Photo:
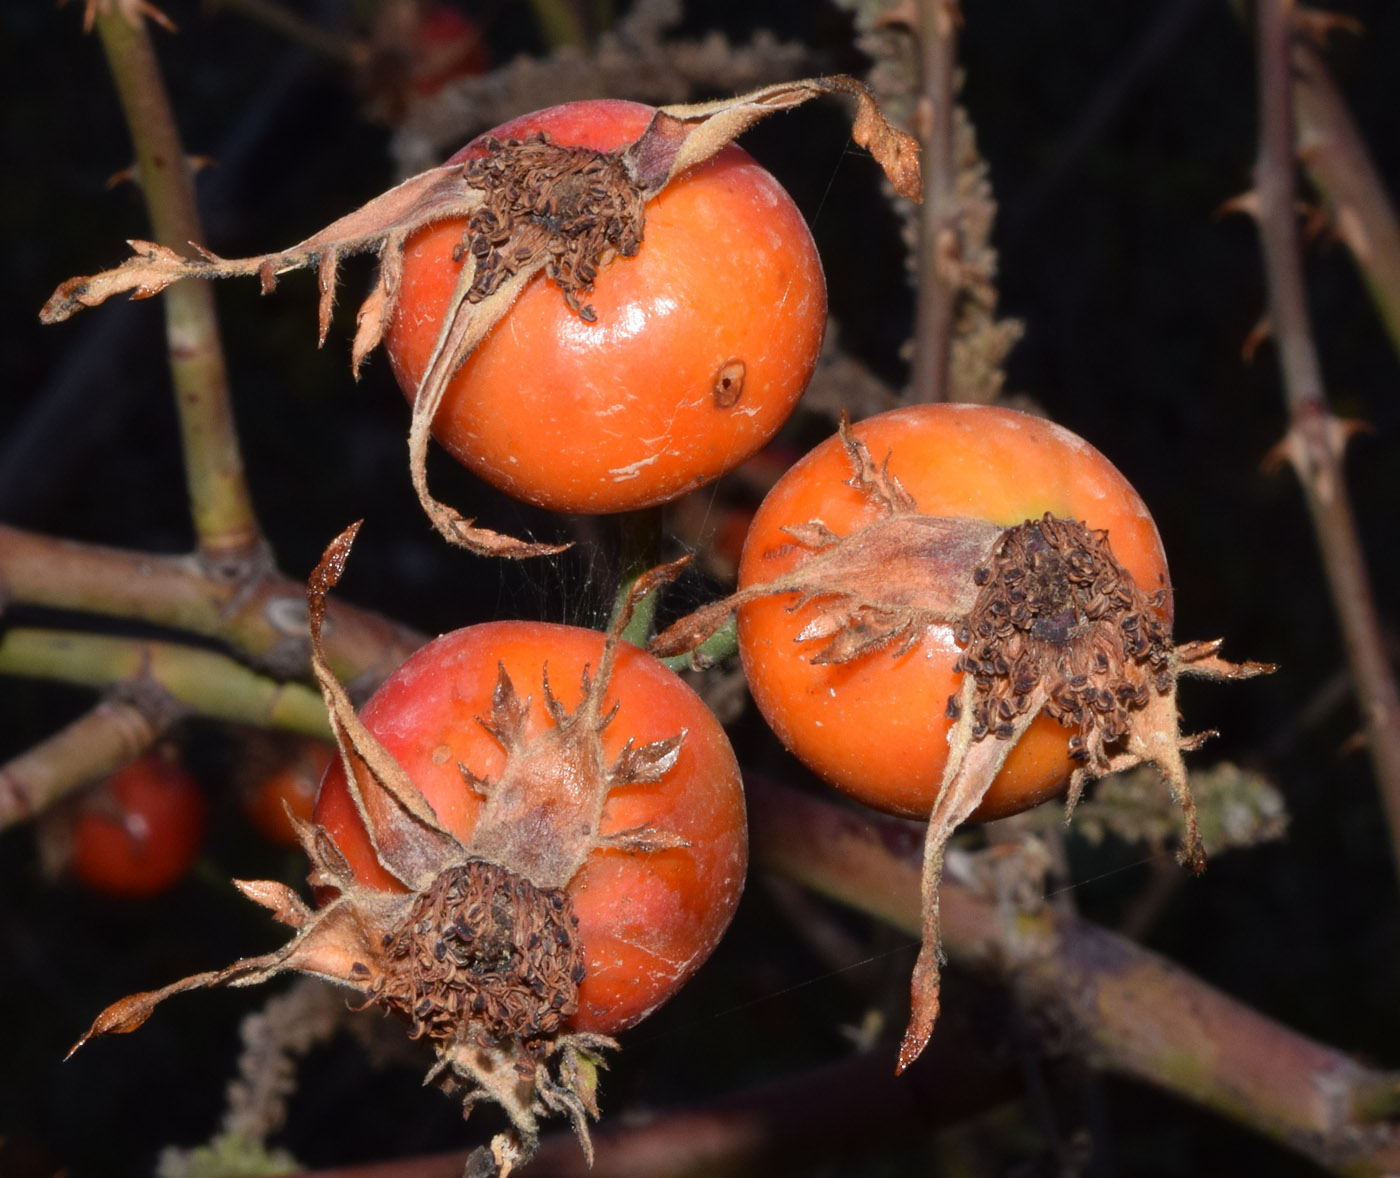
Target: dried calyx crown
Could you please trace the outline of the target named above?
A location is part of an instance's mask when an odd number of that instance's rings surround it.
[[[1040,709],[1072,731],[1069,754],[1076,763],[1106,770],[1110,748],[1127,738],[1134,714],[1148,702],[1150,693],[1167,694],[1172,684],[1170,632],[1162,617],[1168,591],[1145,595],[1113,555],[1106,532],[1048,515],[1007,530],[990,560],[974,569],[973,582],[980,590],[972,609],[953,629],[962,652],[953,669],[972,680],[971,736],[1007,739],[1015,733],[1015,721],[1029,712],[1043,684],[1048,695]],[[949,700],[949,717],[957,720],[962,708],[956,695]]]
[[[633,257],[642,245],[646,197],[617,154],[555,144],[545,132],[523,139],[485,138],[483,156],[469,160],[463,174],[468,186],[483,192],[483,204],[469,216],[459,256],[467,250],[475,257],[475,273],[466,298],[476,303],[494,293],[508,277],[544,258],[544,274],[558,285],[568,306],[590,323],[597,317],[579,298],[591,291],[600,268],[614,256]]]

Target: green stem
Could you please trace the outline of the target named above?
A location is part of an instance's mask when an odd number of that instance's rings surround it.
[[[320,693],[300,683],[284,683],[260,675],[225,655],[175,643],[38,628],[17,627],[0,634],[0,674],[59,681],[100,689],[120,685],[136,699],[164,700],[184,712],[222,721],[259,725],[329,739],[329,727]]]
[[[610,631],[637,578],[660,564],[663,508],[653,507],[626,512],[619,517],[621,532],[622,583],[609,622]],[[645,647],[651,635],[654,618],[661,594],[654,591],[635,604],[631,619],[621,634],[622,639],[640,647]]]
[[[210,568],[235,581],[257,560],[264,546],[247,487],[229,400],[229,382],[215,314],[213,291],[207,283],[179,283],[164,293],[168,353],[185,456],[187,482],[198,552]],[[133,140],[137,173],[157,242],[185,253],[203,234],[194,199],[193,177],[175,121],[153,46],[144,22],[130,23],[116,10],[98,14],[97,28]]]

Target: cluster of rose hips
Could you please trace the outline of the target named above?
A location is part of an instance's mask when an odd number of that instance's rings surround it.
[[[620,637],[638,602],[676,573],[658,569],[630,589],[609,634],[540,622],[490,622],[438,637],[404,663],[357,714],[320,655],[321,612],[349,552],[353,531],[335,541],[310,583],[313,655],[342,754],[326,770],[312,814],[288,817],[311,862],[315,909],[277,883],[241,885],[296,933],[284,949],[114,1004],[88,1034],[134,1029],[165,996],[202,985],[255,981],[292,968],[339,980],[401,1016],[438,1051],[431,1079],[447,1091],[503,1105],[513,1126],[492,1145],[501,1173],[530,1154],[543,1116],[569,1116],[586,1147],[601,1052],[680,988],[714,948],[738,905],[748,848],[740,769],[721,724],[661,657],[686,655],[736,615],[738,650],[756,706],[785,746],[832,785],[878,810],[929,820],[926,938],[900,1067],[921,1051],[937,1010],[936,890],[944,842],[959,822],[1009,815],[1115,769],[1150,759],[1188,799],[1174,709],[1177,674],[1229,674],[1210,646],[1171,647],[1172,596],[1162,547],[1146,506],[1110,463],[1083,440],[1043,420],[1002,408],[933,404],[896,410],[843,428],[779,477],[747,529],[734,594],[674,624],[644,651]],[[804,219],[775,180],[737,146],[722,147],[653,193],[615,190],[619,161],[654,124],[653,109],[599,100],[551,108],[498,127],[448,161],[486,195],[470,218],[442,218],[403,237],[392,265],[392,311],[381,333],[400,384],[413,401],[438,365],[462,300],[492,295],[544,252],[548,262],[449,375],[431,425],[434,438],[479,476],[516,497],[561,513],[622,512],[669,502],[726,474],[766,445],[792,413],[815,368],[827,317],[823,272]]]

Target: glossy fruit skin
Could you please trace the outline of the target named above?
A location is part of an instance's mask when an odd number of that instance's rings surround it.
[[[762,714],[787,748],[827,781],[873,808],[910,817],[927,817],[939,788],[948,749],[947,702],[960,686],[953,667],[960,653],[950,625],[933,626],[915,648],[899,658],[880,650],[840,665],[813,666],[794,639],[815,613],[811,604],[790,613],[791,595],[762,598],[742,606],[738,615],[740,651],[751,692]],[[1159,615],[1170,624],[1172,607],[1166,562],[1155,524],[1138,494],[1103,455],[1067,429],[1017,411],[974,405],[942,404],[902,408],[861,421],[853,428],[877,463],[889,454],[889,468],[926,515],[983,519],[1007,528],[1049,513],[1107,530],[1113,552],[1147,594],[1167,589]],[[810,452],[779,481],[759,508],[740,559],[739,588],[785,573],[810,555],[780,529],[818,519],[842,536],[879,517],[877,508],[850,484],[851,467],[838,438],[831,438]],[[986,821],[1022,810],[1061,793],[1074,766],[1067,753],[1069,731],[1042,714],[1016,746],[972,818]]]
[[[601,834],[649,825],[681,836],[690,846],[640,854],[596,849],[569,884],[588,967],[570,1030],[611,1034],[634,1024],[681,987],[718,942],[738,903],[747,861],[746,817],[738,766],[722,728],[698,697],[671,670],[633,646],[622,645],[607,694],[607,710],[617,701],[618,712],[602,733],[605,761],[614,762],[630,738],[638,746],[686,732],[677,762],[661,781],[615,789],[604,806]],[[566,710],[578,706],[582,669],[599,667],[605,637],[598,632],[560,625],[509,621],[477,625],[442,636],[413,654],[362,708],[362,718],[421,790],[445,828],[467,843],[484,803],[464,782],[459,763],[488,781],[498,776],[505,761],[502,747],[477,721],[490,714],[501,665],[521,696],[531,698],[527,739],[553,725],[542,704],[544,668],[553,694]],[[338,762],[329,769],[318,796],[316,818],[346,856],[360,882],[387,891],[403,891],[377,861],[347,790]]]
[[[747,153],[731,145],[672,184],[646,207],[645,238],[638,254],[603,266],[592,293],[581,297],[598,316],[591,324],[569,309],[556,284],[537,278],[459,370],[438,413],[433,434],[456,458],[482,478],[516,498],[559,512],[607,513],[664,503],[727,472],[763,446],[789,416],[812,375],[826,324],[825,282],[810,231],[787,193]],[[399,307],[386,335],[386,349],[401,387],[411,399],[428,360],[460,267],[450,257],[461,241],[463,221],[449,221],[421,230],[407,241]],[[652,119],[652,107],[612,99],[568,104],[521,117],[490,132],[499,138],[522,138],[544,129],[559,143],[608,151],[636,139]],[[729,403],[736,362],[743,362],[742,394]],[[476,139],[451,159],[458,162],[484,151]]]
[[[288,806],[295,816],[305,821],[312,819],[317,791],[324,773],[336,756],[335,746],[328,742],[309,738],[302,742],[295,755],[252,787],[243,800],[244,811],[252,824],[268,841],[293,849],[301,844],[287,813]]]
[[[207,807],[203,791],[192,775],[173,759],[150,753],[129,764],[102,783],[84,803],[74,822],[70,871],[77,880],[96,892],[127,899],[147,899],[169,890],[186,875],[200,853],[206,827]]]

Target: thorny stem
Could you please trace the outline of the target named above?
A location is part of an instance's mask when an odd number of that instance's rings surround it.
[[[918,109],[925,194],[920,216],[918,275],[919,279],[915,329],[915,355],[909,401],[930,403],[949,399],[952,343],[959,286],[945,262],[956,256],[958,236],[957,166],[954,157],[954,100],[958,26],[961,16],[958,0],[919,0],[919,39],[922,57],[922,93]]]
[[[141,754],[155,742],[162,726],[149,710],[132,701],[110,697],[53,735],[0,766],[0,831],[30,817],[85,784],[112,773]]]
[[[1395,348],[1400,353],[1400,220],[1361,135],[1327,67],[1323,49],[1314,36],[1299,36],[1292,44],[1293,106],[1298,157],[1331,208],[1335,231],[1350,251]],[[1240,19],[1247,19],[1243,0],[1234,0],[1232,5]]]
[[[1330,413],[1307,310],[1295,214],[1292,52],[1294,16],[1293,0],[1261,0],[1257,7],[1261,133],[1255,177],[1260,231],[1268,288],[1269,319],[1278,350],[1290,425],[1282,447],[1302,483],[1340,625],[1390,831],[1393,852],[1400,863],[1400,695],[1391,669],[1345,483],[1343,454],[1347,429]]]
[[[1400,221],[1368,151],[1328,71],[1321,49],[1308,38],[1300,38],[1293,47],[1294,85],[1294,109],[1297,120],[1297,147],[1302,163],[1331,206],[1338,235],[1349,248],[1396,351],[1400,353]]]
[[[264,545],[248,491],[230,405],[228,376],[218,331],[213,292],[206,283],[186,283],[166,292],[164,302],[169,359],[181,429],[191,510],[199,555],[213,570],[226,569],[233,580],[254,561]],[[138,177],[157,241],[181,252],[203,237],[194,199],[193,180],[145,21],[132,25],[115,9],[98,15],[97,28],[133,140]]]
[[[1012,981],[1019,999],[1044,1015],[1060,1043],[1067,1039],[1107,1070],[1147,1083],[1219,1113],[1339,1174],[1377,1176],[1400,1171],[1400,1126],[1387,1116],[1375,1094],[1395,1091],[1398,1075],[1366,1067],[1350,1056],[1272,1021],[1134,942],[1048,904],[1030,912],[945,878],[941,898],[943,944],[950,959]],[[755,778],[748,782],[754,861],[918,937],[920,928],[920,828],[914,824],[855,811]]]

